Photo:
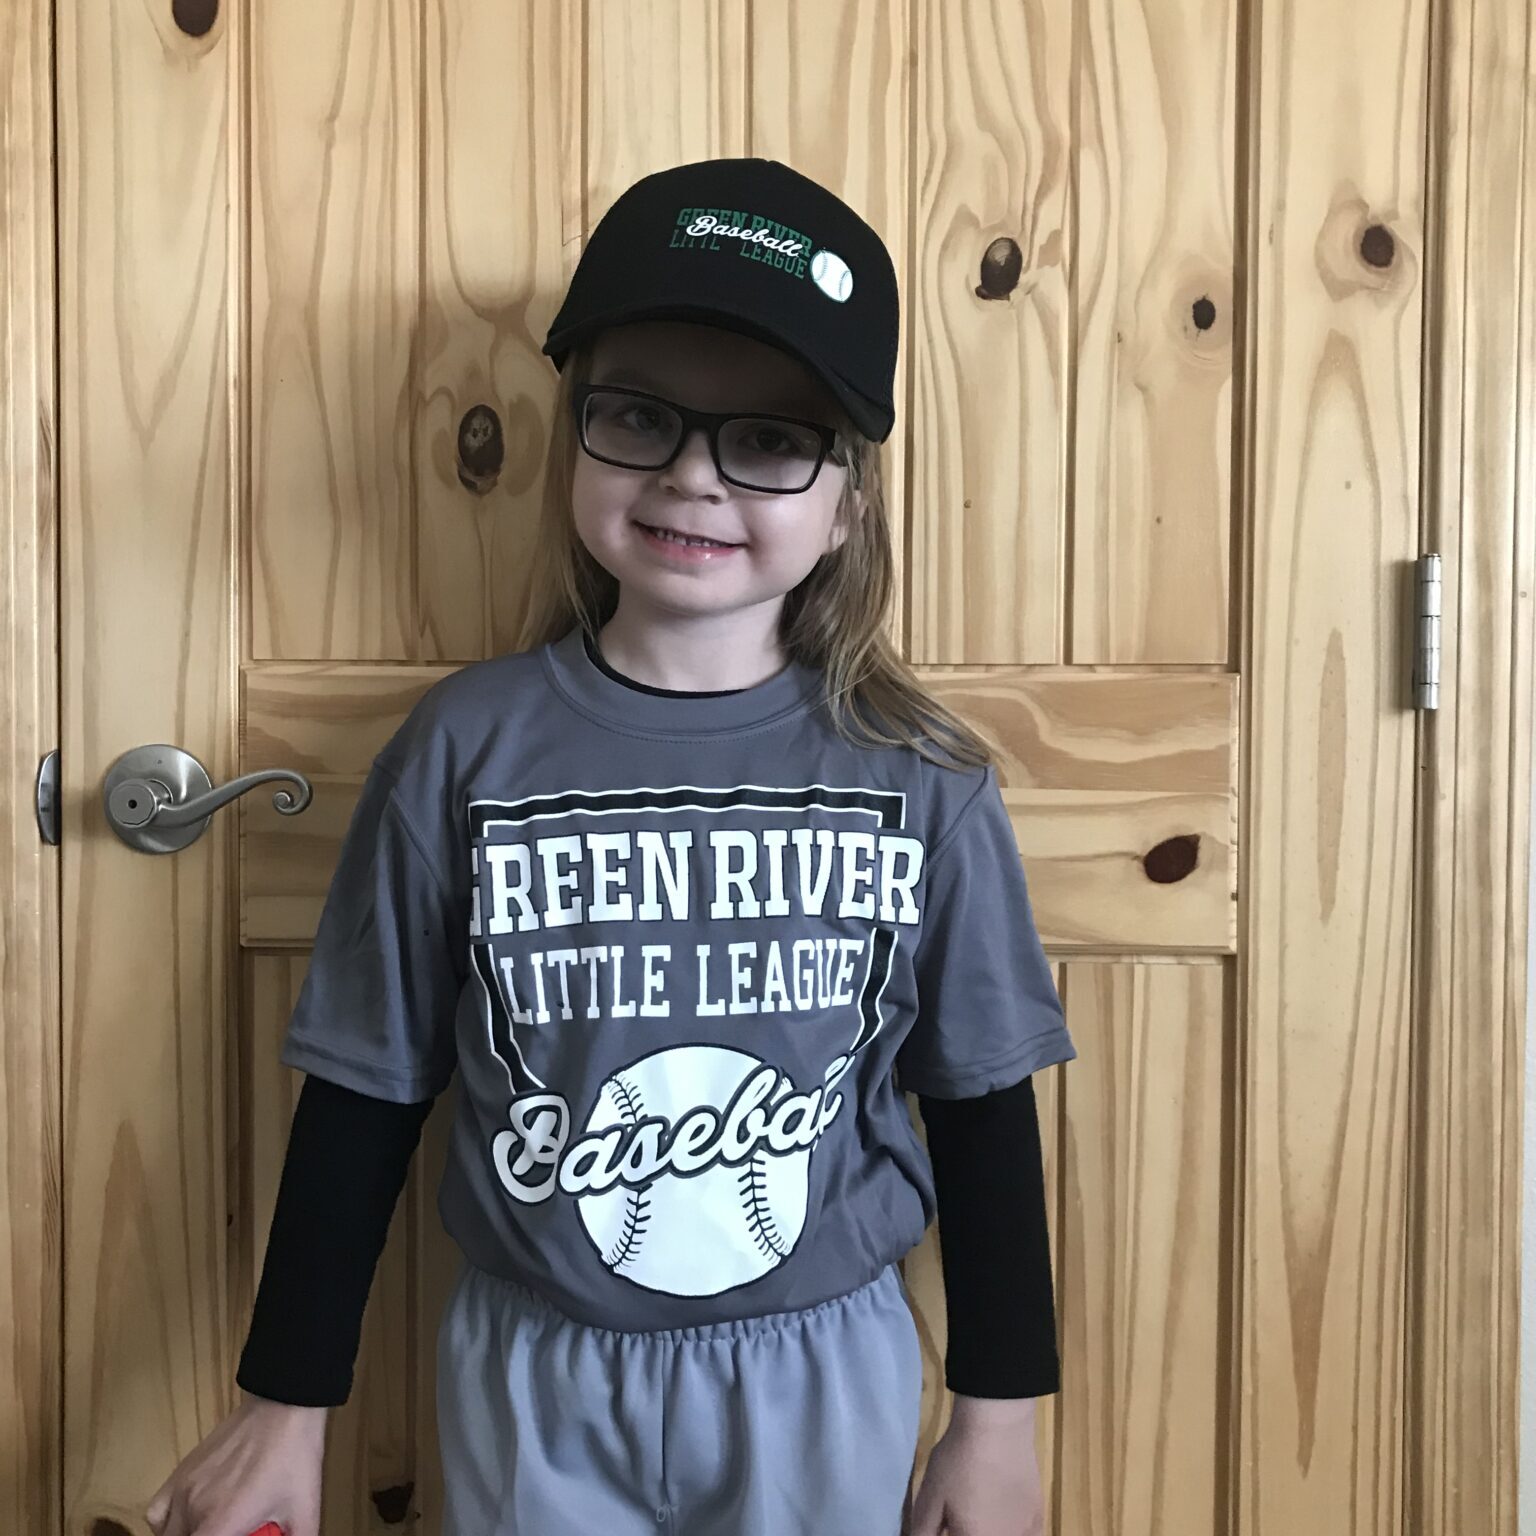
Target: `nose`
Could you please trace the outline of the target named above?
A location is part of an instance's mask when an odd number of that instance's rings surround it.
[[[718,495],[724,494],[725,486],[715,467],[707,436],[704,430],[697,427],[687,433],[675,459],[662,473],[663,483],[674,486],[684,494],[695,497],[713,492]]]

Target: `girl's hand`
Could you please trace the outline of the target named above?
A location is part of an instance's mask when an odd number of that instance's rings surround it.
[[[182,1460],[146,1506],[145,1516],[156,1536],[247,1536],[268,1521],[276,1522],[287,1536],[318,1536],[325,1437],[329,1408],[289,1405],[243,1393],[240,1405]]]
[[[951,1422],[929,1457],[903,1536],[1033,1536],[1044,1536],[1044,1504],[1036,1455],[1034,1399],[976,1399],[956,1394]]]

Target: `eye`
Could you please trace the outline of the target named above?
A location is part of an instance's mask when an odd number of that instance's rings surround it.
[[[784,430],[770,423],[761,423],[753,426],[747,436],[746,446],[753,450],[773,455],[796,449],[797,445]]]
[[[590,423],[599,430],[604,430],[639,439],[658,440],[670,434],[675,426],[669,412],[655,404],[639,401],[609,402],[589,416]]]
[[[618,419],[628,425],[633,425],[642,430],[650,431],[659,428],[663,423],[663,413],[653,406],[644,404],[635,404],[621,410],[618,414]]]

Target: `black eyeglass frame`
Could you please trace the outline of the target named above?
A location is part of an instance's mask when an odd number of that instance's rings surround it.
[[[813,487],[827,459],[843,467],[847,460],[834,450],[841,443],[841,435],[836,428],[802,418],[760,411],[720,413],[693,410],[665,397],[619,385],[580,383],[573,387],[571,400],[580,446],[591,458],[620,467],[652,472],[670,467],[695,428],[704,429],[717,473],[728,483],[743,489],[770,494],[802,494]],[[818,436],[820,447],[818,457],[805,484],[796,488],[760,486],[735,479],[724,470],[720,457],[718,434],[725,424],[734,420],[782,422],[810,430]],[[662,464],[642,466],[625,463],[595,452],[588,444],[585,418],[587,398],[598,392],[617,394],[665,406],[679,417],[683,426],[671,455]]]

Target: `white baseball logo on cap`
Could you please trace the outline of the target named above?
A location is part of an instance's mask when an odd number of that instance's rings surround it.
[[[839,302],[845,302],[852,292],[853,276],[848,266],[840,257],[828,250],[822,249],[815,254],[810,267],[811,276],[819,289],[829,297]]]

